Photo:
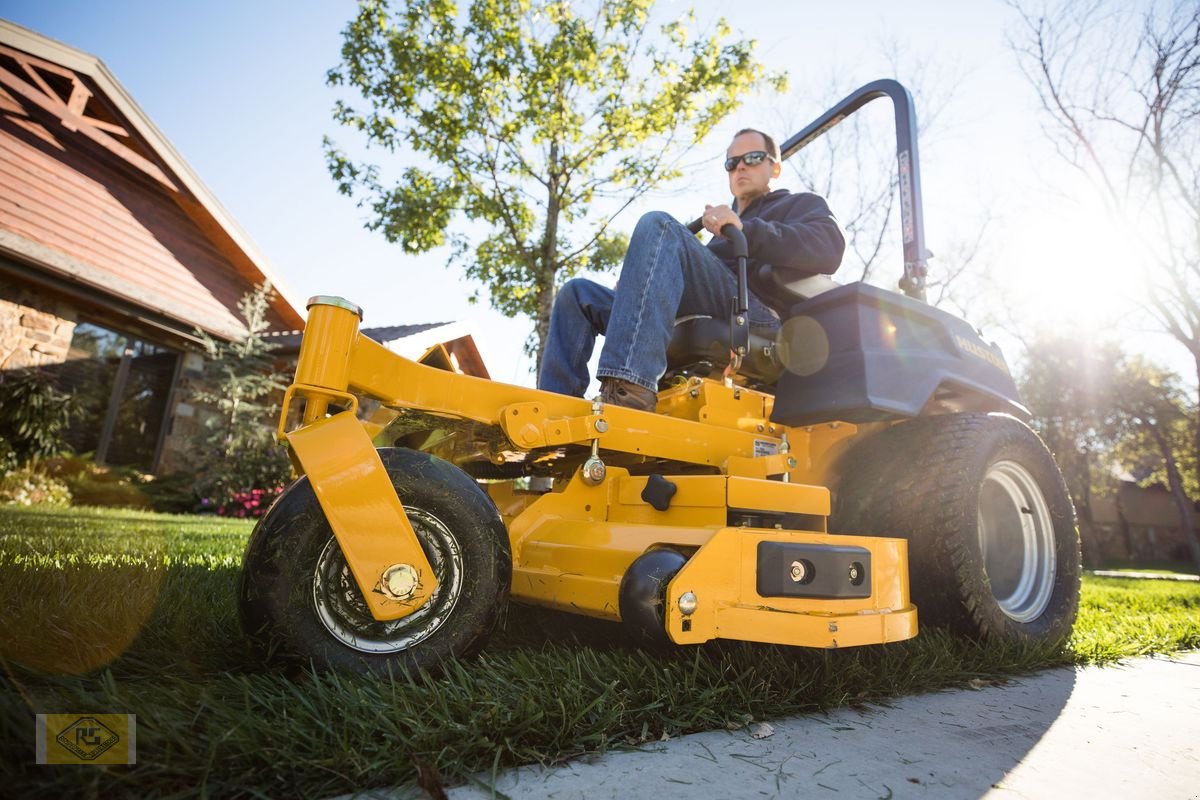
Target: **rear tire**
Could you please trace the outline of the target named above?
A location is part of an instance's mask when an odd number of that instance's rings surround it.
[[[383,675],[393,670],[434,667],[445,658],[470,656],[480,648],[506,605],[511,577],[511,558],[506,530],[491,500],[468,475],[442,459],[407,449],[386,448],[378,451],[439,583],[426,605],[404,618],[386,623],[375,620],[371,615],[306,476],[291,485],[256,526],[247,546],[240,586],[240,613],[244,630],[265,654],[292,662],[310,662],[319,670],[338,669]]]
[[[1004,415],[959,414],[923,418],[893,426],[860,445],[847,456],[831,522],[833,532],[900,537],[908,540],[911,593],[922,624],[942,625],[978,638],[1017,643],[1059,645],[1069,636],[1077,614],[1080,580],[1080,546],[1068,491],[1052,456],[1034,432],[1018,420]]]

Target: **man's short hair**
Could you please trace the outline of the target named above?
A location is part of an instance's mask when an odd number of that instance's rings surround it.
[[[745,134],[759,134],[763,139],[768,153],[777,163],[781,162],[781,155],[779,147],[771,136],[757,129],[749,128],[743,128],[734,134],[734,139]]]

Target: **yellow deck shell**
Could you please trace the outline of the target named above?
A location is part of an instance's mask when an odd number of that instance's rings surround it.
[[[300,471],[306,473],[373,615],[380,620],[400,618],[417,609],[437,584],[370,437],[387,435],[387,420],[357,421],[358,397],[371,397],[395,415],[415,412],[444,418],[448,425],[467,425],[519,455],[593,446],[609,466],[603,480],[592,486],[581,477],[577,461],[562,458],[551,493],[522,492],[509,480],[486,486],[507,524],[513,558],[513,599],[616,621],[620,580],[634,559],[652,547],[676,547],[691,556],[667,588],[666,634],[680,644],[722,638],[827,648],[892,642],[917,635],[916,610],[909,600],[906,541],[878,536],[832,534],[825,528],[830,509],[829,465],[857,428],[839,422],[793,429],[770,423],[771,395],[713,380],[693,379],[660,394],[657,413],[642,412],[468,376],[407,360],[357,332],[359,316],[345,304],[312,305],[294,380],[286,395],[278,429]],[[763,540],[824,545],[851,544],[871,551],[871,597],[829,599],[758,596],[756,586],[757,546]],[[630,472],[648,464],[674,465],[660,471],[678,487],[669,507],[660,512],[640,498],[647,478]],[[811,530],[729,527],[729,510],[799,514]],[[380,591],[381,576],[400,563],[421,576],[412,594],[400,602]],[[686,591],[698,598],[695,612],[684,616],[677,601]],[[290,411],[298,398],[305,404],[298,423]]]

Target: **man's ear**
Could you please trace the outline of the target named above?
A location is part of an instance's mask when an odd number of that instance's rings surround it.
[[[777,161],[771,163],[773,166],[772,171],[772,180],[779,178],[781,173],[781,163]]]

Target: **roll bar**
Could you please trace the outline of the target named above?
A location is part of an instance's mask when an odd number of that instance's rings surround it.
[[[892,99],[895,119],[904,261],[904,273],[898,283],[905,295],[924,301],[928,253],[924,244],[923,212],[917,142],[917,124],[913,99],[907,89],[895,79],[879,79],[857,89],[781,145],[781,157],[785,160],[814,141],[872,100],[886,96]],[[731,319],[731,346],[736,359],[747,353],[749,334],[748,310],[747,243],[741,231],[731,224],[721,230],[731,242],[737,262],[737,294]],[[686,226],[694,234],[702,229],[702,219],[697,218]]]
[[[894,79],[880,79],[860,87],[782,144],[781,149],[782,158],[786,159],[814,141],[869,102],[880,97],[890,97],[894,106],[904,260],[904,273],[899,283],[900,287],[908,296],[924,300],[929,253],[925,248],[922,199],[917,141],[917,125],[913,99],[907,89]]]

